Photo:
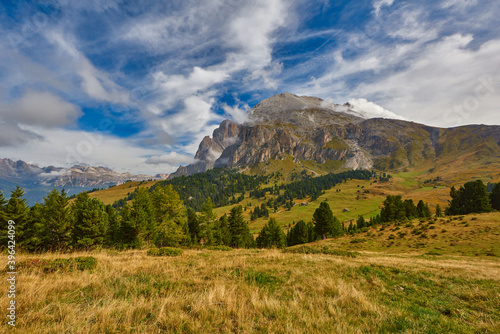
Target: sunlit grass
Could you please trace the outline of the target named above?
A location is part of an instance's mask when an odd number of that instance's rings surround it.
[[[17,304],[17,332],[22,333],[313,333],[401,332],[410,333],[435,332],[466,333],[474,332],[498,333],[500,329],[500,296],[499,283],[500,261],[494,257],[479,259],[467,257],[438,258],[363,252],[356,258],[321,254],[294,254],[273,250],[234,250],[229,252],[205,250],[186,250],[180,257],[148,257],[144,251],[81,253],[72,256],[95,256],[98,261],[97,269],[92,272],[19,273]],[[2,282],[0,294],[1,308],[7,308],[6,281]],[[50,259],[70,256],[61,254],[45,254],[37,257]],[[4,320],[0,328],[5,332],[8,326]],[[36,257],[22,255],[20,259]]]

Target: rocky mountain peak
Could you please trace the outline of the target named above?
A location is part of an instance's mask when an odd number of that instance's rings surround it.
[[[264,100],[255,106],[249,113],[249,123],[287,123],[305,129],[309,129],[327,125],[336,125],[353,124],[361,122],[364,118],[357,116],[355,111],[351,110],[351,106],[347,104],[343,105],[335,104],[316,97],[304,96],[299,96],[288,93],[283,93]]]

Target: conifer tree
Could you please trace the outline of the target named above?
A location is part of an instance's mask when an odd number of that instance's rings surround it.
[[[139,237],[139,230],[132,216],[131,207],[126,203],[121,212],[120,227],[119,234],[117,238],[118,243],[117,246],[119,248],[134,248],[139,247],[141,243]]]
[[[198,243],[200,239],[199,238],[200,232],[199,219],[194,209],[188,206],[187,211],[187,217],[188,227],[191,238],[192,243]]]
[[[475,213],[491,212],[492,208],[490,201],[490,197],[487,192],[484,183],[480,180],[467,182],[457,190],[452,186],[450,193],[452,199],[449,206],[446,211],[446,215],[453,215]]]
[[[153,193],[153,203],[155,215],[155,219],[154,228],[152,236],[154,240],[155,245],[159,247],[169,246],[188,245],[191,239],[189,233],[186,216],[186,210],[181,199],[176,191],[174,191],[172,185],[168,185],[164,187],[156,187]]]
[[[308,236],[308,242],[313,242],[317,240],[317,234],[316,234],[314,225],[312,222],[308,222],[307,224]]]
[[[228,246],[231,245],[231,235],[228,222],[228,218],[227,218],[226,214],[222,215],[216,223],[215,221],[216,227],[214,233],[215,244],[218,245],[224,245]]]
[[[496,183],[493,188],[490,194],[490,200],[492,208],[496,210],[500,210],[500,183]]]
[[[64,189],[60,192],[54,188],[44,199],[44,203],[40,210],[40,217],[36,220],[37,238],[40,242],[40,246],[45,250],[62,250],[67,248],[70,244],[70,229],[69,200]]]
[[[357,220],[357,228],[360,229],[361,229],[367,226],[366,222],[363,216],[361,215],[360,215]]]
[[[156,214],[150,197],[150,194],[146,188],[138,188],[132,202],[132,212],[131,216],[134,221],[134,224],[137,228],[139,232],[139,238],[144,241],[149,247],[151,243],[156,229],[156,222],[155,218],[161,215],[162,213],[158,211]]]
[[[344,232],[340,223],[336,217],[334,217],[329,205],[327,202],[322,202],[319,208],[315,210],[313,215],[313,219],[315,226],[315,230],[316,234],[321,236],[324,240],[327,235],[334,237],[341,236]]]
[[[2,192],[0,190],[0,249],[7,247],[8,225],[8,221],[5,207],[7,202]]]
[[[257,246],[260,248],[284,248],[286,245],[286,237],[282,229],[278,224],[275,218],[270,218],[268,222],[261,230],[256,240]]]
[[[230,246],[237,248],[249,248],[254,247],[255,242],[250,232],[248,225],[244,220],[242,216],[242,206],[237,206],[232,208],[228,220],[229,228],[231,235],[231,242]]]
[[[24,198],[24,191],[21,187],[17,186],[14,190],[12,190],[10,198],[5,206],[5,212],[7,220],[12,220],[15,222],[16,230],[16,245],[23,245],[27,248],[27,244],[34,236],[34,222],[30,220],[29,213],[29,207],[27,206],[27,202]]]
[[[438,203],[435,210],[435,216],[438,217],[442,217],[443,214],[442,211],[441,207]]]
[[[93,248],[104,244],[106,227],[108,224],[108,216],[105,209],[105,205],[97,199],[91,199],[86,192],[83,192],[78,195],[72,205],[71,208],[73,219],[71,232],[72,244],[76,249],[86,249]]]
[[[309,242],[309,233],[308,228],[306,224],[303,220],[301,220],[298,222],[290,229],[287,241],[288,246],[292,246],[294,245],[301,244]]]
[[[106,246],[111,247],[119,248],[120,250],[123,246],[120,234],[121,234],[121,223],[115,209],[110,205],[105,205],[105,211],[108,217],[108,224],[106,227],[106,235],[105,242]]]

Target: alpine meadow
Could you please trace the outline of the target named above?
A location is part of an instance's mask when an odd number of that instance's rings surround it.
[[[24,1],[0,3],[0,303],[3,333],[500,333],[500,62],[499,2],[458,0],[420,1],[377,0],[307,1],[303,0],[143,1],[114,0],[81,2],[56,0]]]

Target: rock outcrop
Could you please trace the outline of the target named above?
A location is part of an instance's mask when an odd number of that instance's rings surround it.
[[[363,169],[376,168],[383,170],[392,170],[408,166],[414,166],[451,152],[460,152],[465,148],[486,140],[492,144],[485,149],[492,150],[493,154],[500,152],[500,127],[477,125],[447,129],[442,129],[406,121],[380,118],[366,119],[354,111],[349,104],[335,105],[314,97],[303,97],[287,93],[274,96],[259,103],[249,112],[248,120],[240,125],[226,119],[214,132],[212,138],[207,136],[202,141],[196,154],[198,163],[180,168],[171,177],[202,172],[215,167],[244,167],[272,159],[282,159],[287,156],[292,156],[298,165],[303,161],[314,161],[321,164],[332,160],[341,162],[341,168]]]

